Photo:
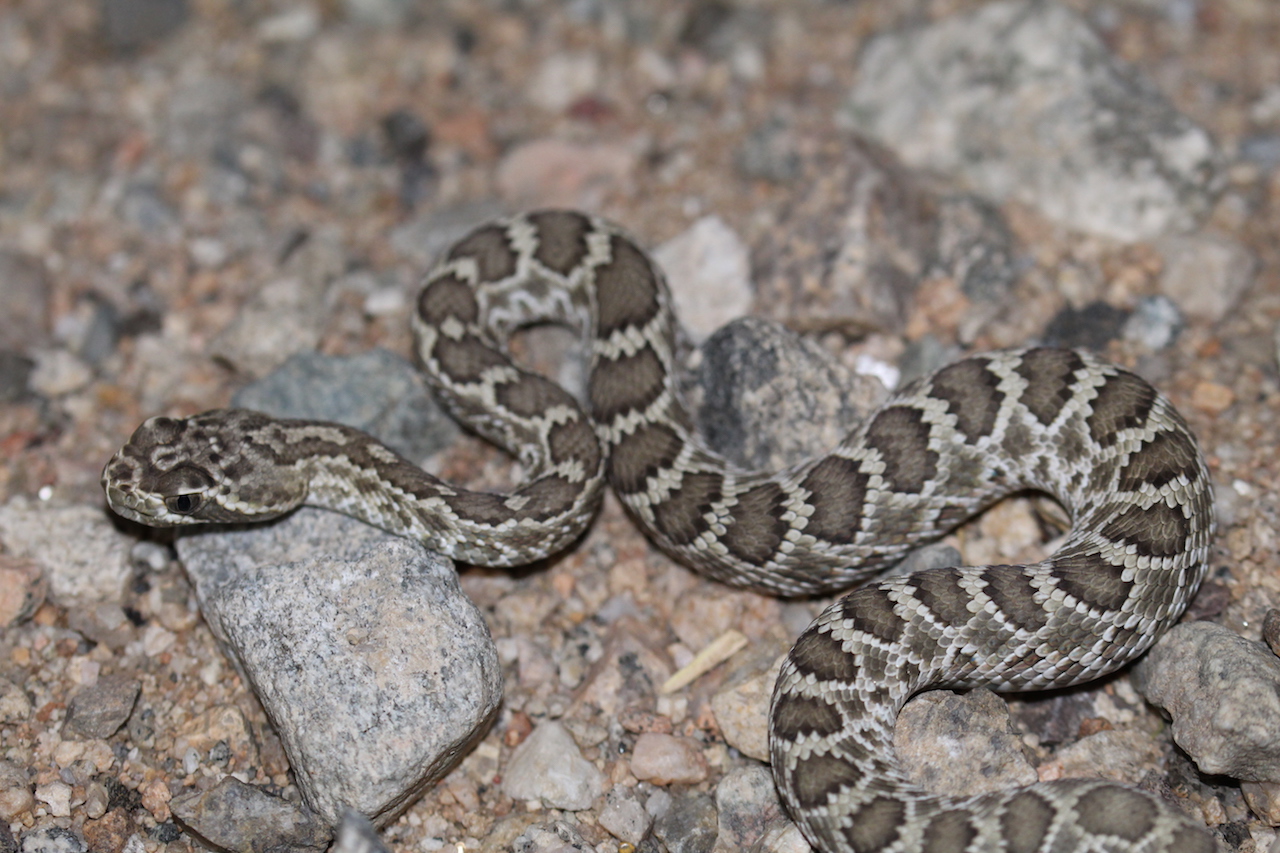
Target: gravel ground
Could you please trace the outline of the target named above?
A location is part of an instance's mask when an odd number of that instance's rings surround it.
[[[1222,152],[1202,184],[1171,204],[1185,232],[1158,225],[1140,233],[1070,222],[1016,190],[997,197],[961,169],[904,167],[911,151],[857,140],[848,100],[872,35],[963,15],[987,4],[957,0],[880,2],[501,2],[126,0],[11,1],[0,5],[0,577],[0,817],[27,851],[69,832],[71,849],[176,851],[200,848],[168,806],[177,796],[210,789],[229,772],[292,803],[300,798],[280,737],[203,620],[169,538],[108,520],[98,482],[103,463],[145,417],[213,409],[298,354],[355,355],[378,347],[409,356],[408,311],[424,266],[465,229],[496,213],[552,204],[598,210],[659,250],[675,286],[696,275],[712,298],[681,303],[696,340],[740,313],[783,321],[848,377],[910,373],[960,352],[1049,340],[1093,347],[1145,375],[1171,397],[1202,441],[1216,486],[1220,523],[1209,579],[1195,612],[1255,641],[1280,594],[1274,563],[1277,490],[1280,143],[1280,8],[1267,0],[1075,0],[1066,4]],[[493,727],[462,765],[381,829],[391,850],[520,850],[697,849],[698,821],[721,827],[717,850],[736,849],[725,815],[772,797],[717,700],[763,674],[823,602],[781,602],[704,581],[653,550],[612,500],[575,551],[518,573],[464,569],[461,586],[486,616],[503,668],[506,696]],[[1123,675],[1087,692],[1011,703],[1016,749],[1042,779],[1098,767],[1177,796],[1233,850],[1266,850],[1276,834],[1229,778],[1200,777]],[[511,794],[502,783],[517,747],[556,722],[600,778],[600,795],[584,809]],[[1025,500],[1007,502],[946,540],[968,563],[1027,559],[1054,533],[1051,508]],[[510,482],[510,461],[476,440],[436,426],[441,443],[421,450],[433,472],[469,484]],[[659,695],[657,685],[716,639],[737,634],[751,646],[683,689]],[[530,335],[519,346],[529,360],[555,372],[562,338]],[[872,235],[876,264],[849,248],[857,227]],[[857,291],[840,277],[852,267],[877,279]],[[798,444],[829,444],[835,434],[820,423]],[[643,842],[625,835],[657,814],[658,826]],[[1099,732],[1118,753],[1088,751]],[[972,127],[974,149],[996,144]]]

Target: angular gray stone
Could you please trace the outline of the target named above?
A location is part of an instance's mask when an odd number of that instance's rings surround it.
[[[174,798],[169,805],[174,815],[183,826],[216,849],[237,851],[241,853],[306,853],[325,850],[332,833],[320,818],[302,808],[228,775],[209,790],[190,793]]]
[[[386,350],[376,349],[350,356],[332,356],[314,352],[298,353],[268,375],[241,388],[232,399],[233,406],[262,411],[280,417],[338,421],[373,434],[406,458],[419,462],[451,443],[459,433],[457,426],[441,410],[430,395],[419,372],[408,361]]]
[[[149,43],[161,40],[181,27],[189,17],[188,3],[184,0],[103,0],[100,4],[101,10],[103,38],[109,47],[118,51],[131,51]]]
[[[214,633],[250,683],[274,723],[307,804],[335,826],[348,806],[382,823],[392,817],[427,785],[443,776],[490,722],[501,698],[502,680],[496,650],[480,611],[461,591],[451,563],[415,544],[334,513],[305,508],[278,523],[180,538],[177,550],[196,586],[200,607]]]
[[[78,691],[70,700],[63,732],[87,738],[106,739],[122,727],[132,711],[140,689],[140,682],[126,675],[117,674],[101,678],[96,684]]]
[[[928,789],[963,796],[986,793],[1012,786],[1034,784],[1038,778],[1034,767],[1022,751],[1021,740],[1013,729],[1006,704],[990,690],[979,688],[962,695],[944,691],[931,691],[915,697],[903,708],[896,725],[894,743],[897,755],[910,777]]]
[[[634,789],[616,786],[606,796],[604,805],[597,816],[601,826],[618,839],[636,846],[648,835],[652,822],[652,816],[647,813]]]
[[[785,819],[786,813],[778,797],[772,775],[767,768],[757,765],[735,768],[726,774],[716,786],[715,799],[718,815],[718,837],[712,853],[731,853],[742,850],[750,850],[780,818]]]
[[[576,743],[562,724],[556,721],[545,721],[539,725],[515,751],[503,773],[502,790],[516,800],[540,800],[549,807],[575,811],[589,808],[603,792],[604,777],[594,764],[583,758]]]
[[[731,320],[749,313],[754,296],[751,284],[749,252],[741,237],[717,215],[701,217],[680,234],[654,249],[653,256],[670,280],[684,284],[671,289],[679,319],[695,340],[701,340]]]
[[[371,821],[366,817],[353,809],[349,809],[344,812],[334,844],[327,853],[390,853],[389,848],[383,843]]]
[[[1166,634],[1133,670],[1134,685],[1145,698],[1166,710],[1171,719],[1174,740],[1205,773],[1227,775],[1248,782],[1280,782],[1280,660],[1265,646],[1241,637],[1225,627],[1207,622],[1194,622],[1177,625]]]
[[[1114,56],[1081,17],[1060,3],[1005,0],[925,26],[877,36],[860,55],[858,81],[849,97],[847,114],[852,125],[885,143],[910,165],[957,175],[970,186],[996,199],[1017,198],[1069,227],[1130,242],[1193,228],[1207,213],[1224,183],[1224,160],[1210,135],[1176,110],[1155,87]]]
[[[770,760],[768,745],[768,721],[771,698],[786,651],[781,645],[760,648],[740,664],[723,688],[711,698],[711,707],[726,742],[745,755],[766,762]]]
[[[711,853],[718,837],[718,816],[716,806],[712,798],[704,794],[693,794],[674,798],[668,811],[654,821],[654,835],[665,845],[670,853]]]
[[[745,316],[716,331],[701,347],[703,360],[696,374],[703,399],[699,411],[699,431],[711,447],[747,467],[776,469],[825,451],[839,443],[872,407],[886,396],[885,388],[875,379],[848,371],[818,346],[772,321]]]

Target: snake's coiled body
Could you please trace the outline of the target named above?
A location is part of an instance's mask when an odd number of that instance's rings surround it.
[[[1033,488],[1053,494],[1071,514],[1074,528],[1057,554],[1037,565],[941,569],[864,586],[824,612],[794,647],[778,681],[771,716],[771,754],[778,788],[811,843],[827,852],[1208,853],[1214,846],[1204,830],[1144,794],[1104,782],[1066,781],[968,799],[931,795],[909,782],[892,759],[892,732],[898,709],[915,691],[942,686],[1027,690],[1079,684],[1127,664],[1180,615],[1203,577],[1213,526],[1209,479],[1195,440],[1172,406],[1143,380],[1083,353],[1044,348],[967,357],[901,390],[830,454],[779,473],[741,472],[702,446],[676,390],[675,321],[663,277],[645,253],[612,225],[582,214],[550,211],[485,225],[454,246],[426,281],[413,318],[421,362],[448,408],[466,423],[519,456],[529,478],[510,495],[469,492],[432,478],[362,433],[336,425],[277,420],[237,410],[146,422],[103,471],[109,502],[121,514],[155,525],[275,516],[305,501],[347,512],[468,562],[505,566],[537,559],[566,545],[590,523],[606,477],[646,533],[677,559],[727,583],[790,596],[846,588],[1010,492]],[[575,323],[592,343],[587,416],[560,386],[513,366],[503,344],[516,327],[543,319]]]

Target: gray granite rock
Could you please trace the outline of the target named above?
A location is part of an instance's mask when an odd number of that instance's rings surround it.
[[[419,462],[451,443],[460,431],[435,403],[415,366],[387,350],[376,349],[352,356],[332,356],[311,352],[297,354],[266,376],[241,388],[232,399],[233,406],[259,410],[281,417],[338,421],[371,433],[405,457]]]
[[[1023,753],[1020,739],[1012,727],[1007,708],[1002,700],[989,690],[979,688],[962,695],[944,691],[931,691],[912,698],[900,713],[895,730],[895,751],[910,777],[928,789],[962,796],[989,792],[1012,786],[1032,784],[1037,781],[1036,770]]]
[[[277,523],[179,539],[178,552],[195,584],[200,606],[212,629],[253,688],[275,724],[307,804],[335,826],[345,808],[352,807],[381,823],[391,817],[424,787],[444,775],[491,721],[501,696],[502,683],[497,654],[480,611],[462,594],[451,563],[412,543],[337,514],[306,508]]]
[[[320,340],[325,314],[325,282],[295,276],[283,276],[264,283],[231,323],[226,326],[211,343],[211,354],[231,365],[237,370],[252,376],[260,376],[277,367],[293,354],[312,351]]]
[[[1130,241],[1191,229],[1205,216],[1224,183],[1223,158],[1207,133],[1175,109],[1155,87],[1115,57],[1092,29],[1062,3],[1007,1],[986,4],[972,13],[948,17],[928,25],[880,35],[867,45],[859,61],[859,78],[848,100],[847,117],[852,125],[894,149],[910,165],[956,175],[989,197],[1019,199],[1069,227]]]
[[[762,839],[774,824],[786,818],[786,813],[779,799],[770,770],[762,766],[753,765],[734,769],[727,773],[716,786],[715,798],[718,815],[718,837],[712,853],[733,853],[737,851],[753,849],[753,845]]]
[[[1164,709],[1172,719],[1173,738],[1204,773],[1226,775],[1249,782],[1280,782],[1280,659],[1263,645],[1243,638],[1223,626],[1207,622],[1190,622],[1173,627],[1136,666],[1133,675],[1134,685],[1145,698]]]
[[[11,556],[29,559],[43,568],[49,583],[49,598],[63,606],[103,601],[119,601],[133,570],[130,558],[130,539],[118,532],[101,509],[89,506],[54,506],[15,498],[0,508],[0,538]]]
[[[702,346],[702,362],[696,374],[702,400],[699,409],[699,430],[709,446],[748,468],[777,469],[825,451],[838,444],[887,393],[878,380],[848,371],[817,345],[774,322],[745,316],[716,331]]]
[[[881,147],[853,136],[835,152],[818,152],[777,216],[780,227],[765,229],[755,244],[751,264],[760,290],[784,292],[791,307],[788,319],[815,331],[835,331],[854,336],[873,331],[901,332],[912,312],[921,281],[933,276],[954,281],[972,304],[966,323],[966,335],[1003,305],[1019,274],[1011,232],[995,206],[969,193],[940,193]]]
[[[664,844],[670,853],[710,853],[714,848],[718,834],[718,817],[716,805],[712,797],[704,794],[692,794],[673,798],[670,807],[654,824],[654,836]]]

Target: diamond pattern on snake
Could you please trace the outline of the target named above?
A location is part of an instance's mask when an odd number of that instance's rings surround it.
[[[421,366],[443,404],[459,421],[518,456],[528,478],[506,495],[472,491],[435,479],[365,434],[336,424],[276,419],[243,409],[147,420],[106,466],[102,480],[110,506],[122,516],[155,526],[270,519],[305,503],[347,513],[463,562],[496,566],[524,564],[569,546],[591,521],[607,481],[651,540],[680,562],[726,584],[789,597],[851,588],[1009,493],[1031,489],[1053,495],[1072,517],[1072,529],[1057,552],[1034,565],[943,568],[864,584],[826,610],[794,645],[777,681],[770,717],[770,749],[776,786],[807,839],[824,853],[1119,853],[1210,853],[1215,847],[1206,831],[1157,798],[1107,781],[1064,780],[968,798],[929,793],[910,781],[893,758],[892,735],[897,712],[914,693],[938,687],[1038,690],[1080,684],[1114,671],[1140,656],[1183,611],[1202,580],[1214,524],[1209,476],[1195,438],[1168,400],[1140,378],[1084,352],[1036,347],[967,357],[901,389],[828,454],[777,472],[742,471],[703,446],[676,388],[676,320],[663,274],[631,237],[601,218],[570,211],[541,211],[483,225],[454,245],[426,278],[412,318]],[[548,321],[572,323],[590,343],[591,369],[585,409],[557,384],[513,364],[504,343],[522,325]]]

